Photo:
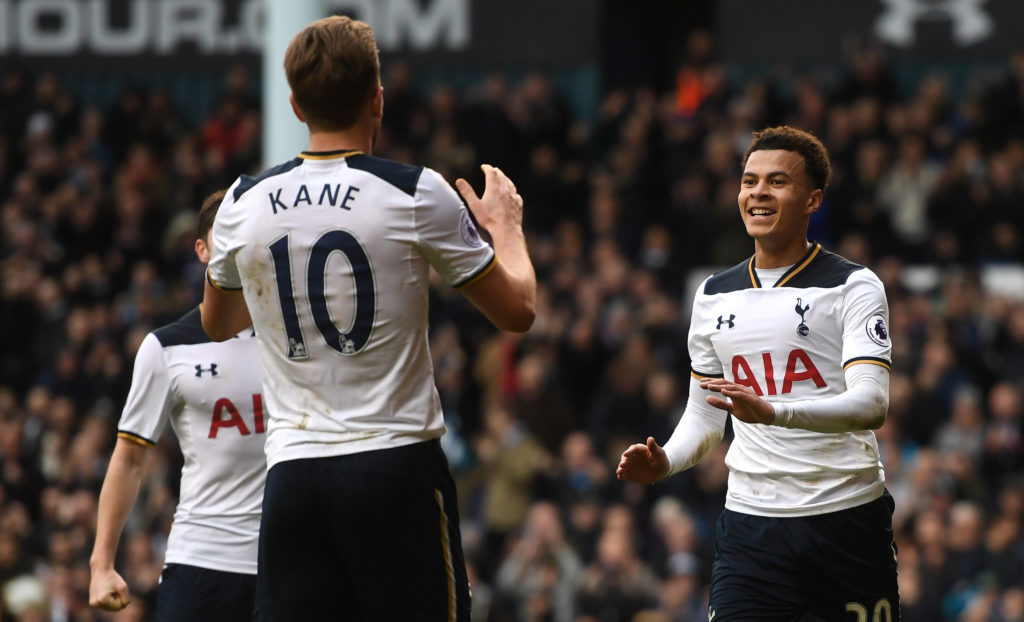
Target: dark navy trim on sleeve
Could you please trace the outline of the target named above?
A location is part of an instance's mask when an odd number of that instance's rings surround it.
[[[151,447],[156,445],[155,441],[129,431],[123,430],[118,430],[117,436],[134,442],[145,447]]]
[[[163,348],[179,345],[192,345],[213,342],[202,327],[200,309],[196,307],[174,322],[157,329],[153,333]]]
[[[236,202],[246,192],[259,183],[271,177],[285,173],[297,167],[303,163],[303,158],[297,157],[289,161],[265,170],[255,176],[243,175],[239,178],[239,181],[233,192],[233,197]]]
[[[206,278],[209,283],[213,287],[217,290],[223,292],[235,292],[242,291],[242,287],[235,288],[231,288],[225,287],[217,283],[210,274],[207,268],[206,273]]]
[[[873,364],[881,366],[891,371],[892,364],[889,360],[879,357],[861,356],[852,358],[844,362],[842,366],[844,370],[855,364]]]
[[[497,256],[492,252],[490,260],[483,265],[471,274],[453,285],[454,288],[458,289],[466,286],[479,280],[491,272],[497,265]]]
[[[716,373],[716,374],[700,372],[691,368],[691,376],[698,380],[707,379],[713,379],[724,378],[724,373]]]
[[[417,186],[423,170],[423,166],[410,166],[386,159],[360,154],[346,157],[346,164],[351,168],[369,173],[387,182],[410,196],[415,196]]]

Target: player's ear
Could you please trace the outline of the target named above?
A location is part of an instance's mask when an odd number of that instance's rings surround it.
[[[300,122],[305,123],[306,121],[297,104],[294,97],[293,93],[289,93],[289,101],[291,105],[293,112]]]
[[[807,210],[808,214],[811,214],[817,211],[820,207],[823,196],[823,191],[820,189],[815,189],[810,194],[808,199]]]
[[[195,240],[195,251],[198,258],[201,262],[205,264],[209,263],[210,257],[210,250],[205,241],[201,238]]]
[[[372,105],[373,115],[375,119],[381,119],[383,115],[383,87],[378,85],[378,89],[372,100]]]

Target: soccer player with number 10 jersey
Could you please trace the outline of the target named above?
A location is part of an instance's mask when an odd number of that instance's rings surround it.
[[[256,619],[262,622],[293,620],[469,620],[469,588],[461,548],[455,488],[438,440],[445,431],[428,345],[428,293],[431,268],[469,299],[499,328],[522,332],[533,323],[536,283],[522,233],[522,200],[511,181],[498,169],[484,164],[485,192],[480,198],[464,179],[456,184],[480,226],[491,235],[487,243],[453,188],[435,171],[371,156],[383,109],[378,50],[369,25],[346,17],[331,17],[309,24],[290,43],[284,61],[294,112],[309,128],[309,150],[254,177],[241,177],[229,189],[213,229],[213,248],[202,312],[202,324],[213,339],[227,339],[252,320],[264,370],[264,397],[269,415],[266,449],[269,466],[260,535]]]

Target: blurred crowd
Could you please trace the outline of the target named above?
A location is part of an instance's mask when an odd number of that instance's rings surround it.
[[[727,439],[692,470],[647,487],[618,482],[613,473],[622,449],[651,435],[667,441],[685,403],[689,373],[686,338],[693,281],[748,257],[753,250],[736,211],[740,158],[753,129],[787,123],[815,132],[833,157],[834,177],[811,231],[825,246],[875,270],[887,287],[894,347],[889,418],[877,433],[894,499],[904,621],[1024,621],[1024,279],[1024,54],[955,88],[942,72],[900,82],[879,51],[863,48],[844,66],[809,74],[738,79],[716,60],[709,36],[695,33],[671,90],[609,88],[592,118],[582,118],[547,76],[492,74],[465,88],[419,84],[405,65],[385,66],[386,115],[375,155],[432,166],[450,181],[463,175],[482,188],[478,163],[494,163],[511,175],[525,199],[525,228],[538,275],[538,319],[522,337],[497,333],[461,296],[439,281],[431,292],[431,335],[437,383],[450,430],[443,442],[459,486],[464,542],[473,582],[474,620],[498,622],[685,622],[705,620],[714,524],[725,500]],[[128,522],[118,564],[136,598],[129,610],[113,616],[87,608],[88,568],[100,489],[137,348],[146,333],[192,308],[201,297],[202,269],[192,252],[194,217],[204,195],[260,168],[260,109],[246,71],[231,71],[216,109],[198,127],[185,121],[168,92],[127,86],[108,107],[76,99],[54,74],[30,74],[7,66],[0,90],[0,618],[27,622],[149,619],[182,460],[169,431],[147,459],[142,494]]]

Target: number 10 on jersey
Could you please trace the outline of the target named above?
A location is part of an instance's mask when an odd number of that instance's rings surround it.
[[[272,257],[287,341],[287,357],[293,360],[304,360],[310,358],[299,314],[309,318],[328,346],[343,355],[354,355],[364,348],[369,339],[374,322],[376,303],[374,278],[369,259],[363,247],[351,233],[343,230],[331,230],[322,234],[313,244],[303,262],[307,267],[305,275],[305,297],[296,296],[293,286],[289,234],[282,236],[268,246]],[[342,332],[331,318],[326,298],[326,269],[329,258],[334,251],[344,254],[350,264],[355,287],[353,319],[349,333]]]

